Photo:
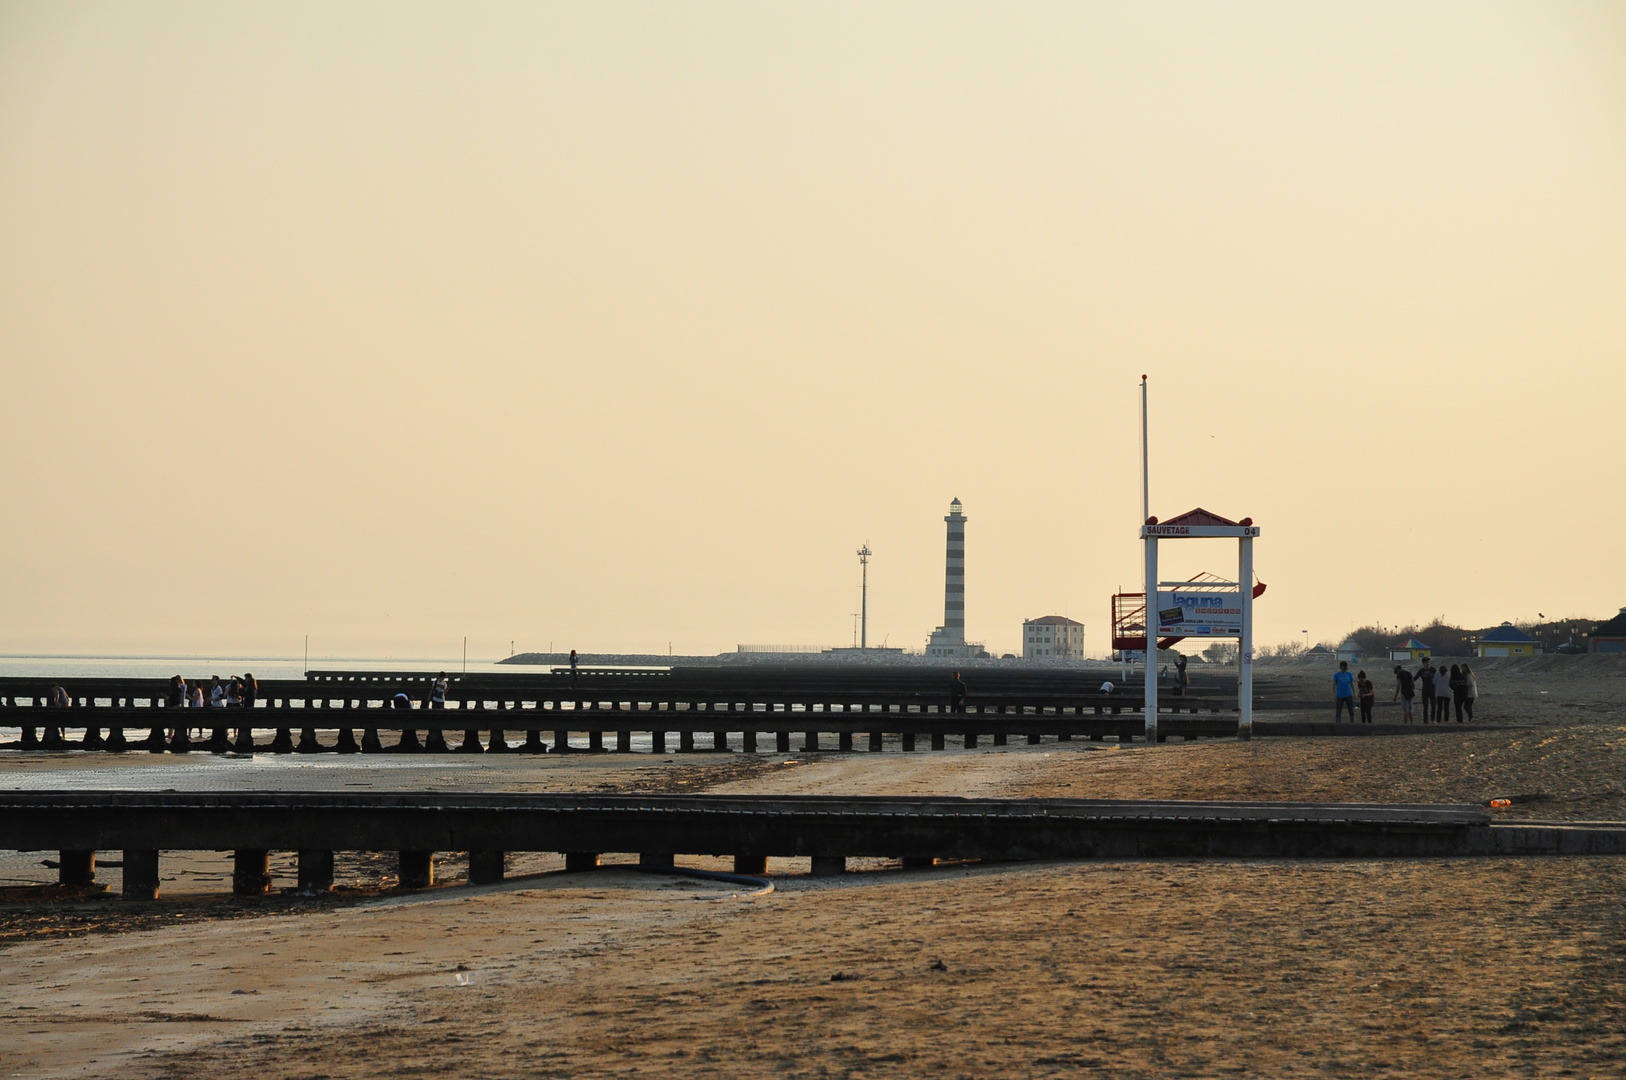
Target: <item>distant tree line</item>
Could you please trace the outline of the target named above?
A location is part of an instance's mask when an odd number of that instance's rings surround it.
[[[1437,656],[1469,656],[1473,654],[1473,643],[1501,625],[1478,628],[1464,628],[1436,619],[1426,624],[1410,624],[1397,629],[1378,626],[1362,626],[1346,638],[1360,655],[1387,655],[1388,649],[1415,637],[1430,647]],[[1545,652],[1553,653],[1572,642],[1582,652],[1587,648],[1587,640],[1603,620],[1572,617],[1544,622],[1523,621],[1512,624],[1541,644]]]

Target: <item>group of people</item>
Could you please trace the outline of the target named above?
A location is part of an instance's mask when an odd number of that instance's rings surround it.
[[[250,672],[239,676],[232,676],[226,683],[216,674],[207,685],[200,680],[189,685],[181,675],[172,676],[164,704],[170,708],[254,708],[258,697],[258,683]],[[202,725],[176,724],[168,733],[172,749],[185,746],[189,741],[186,728],[196,726],[201,737],[203,729]],[[227,727],[214,723],[210,744],[217,752],[229,749]]]
[[[1414,674],[1398,664],[1394,667],[1395,685],[1394,699],[1402,703],[1404,722],[1414,722],[1413,701],[1421,696],[1423,708],[1423,722],[1449,723],[1451,705],[1455,705],[1455,718],[1457,723],[1472,722],[1477,698],[1477,683],[1471,667],[1466,663],[1435,667],[1430,659],[1424,658],[1422,667]],[[1351,722],[1356,720],[1355,706],[1359,702],[1361,723],[1371,723],[1376,689],[1364,670],[1352,675],[1347,662],[1341,661],[1334,676],[1335,696],[1335,721],[1340,723],[1347,708]]]
[[[1430,658],[1425,657],[1419,670],[1414,673],[1397,664],[1394,669],[1396,680],[1395,698],[1401,701],[1405,722],[1412,722],[1414,699],[1421,697],[1424,722],[1449,723],[1451,708],[1454,704],[1456,723],[1472,722],[1477,698],[1477,681],[1468,663],[1435,666]]]
[[[258,685],[252,674],[233,676],[224,684],[218,675],[213,677],[207,686],[200,681],[189,686],[182,676],[176,675],[172,677],[165,701],[166,707],[254,707],[258,692]]]

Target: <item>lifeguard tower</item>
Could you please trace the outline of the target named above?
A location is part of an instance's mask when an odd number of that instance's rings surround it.
[[[1252,629],[1252,601],[1264,592],[1265,585],[1253,583],[1253,540],[1261,533],[1250,517],[1234,522],[1199,507],[1163,523],[1149,515],[1141,529],[1145,563],[1144,592],[1114,595],[1112,619],[1114,650],[1146,650],[1145,697],[1146,738],[1150,744],[1157,740],[1158,699],[1156,649],[1168,648],[1189,637],[1239,640],[1238,738],[1251,740],[1253,636]],[[1239,545],[1237,580],[1231,581],[1205,573],[1186,581],[1164,582],[1158,580],[1158,542],[1163,539],[1196,539],[1201,538],[1237,538]]]

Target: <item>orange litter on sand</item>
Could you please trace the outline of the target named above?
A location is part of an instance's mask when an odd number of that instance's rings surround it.
[[[1504,799],[1492,799],[1489,803],[1490,808],[1495,809],[1503,809],[1512,806],[1512,800],[1503,798]]]

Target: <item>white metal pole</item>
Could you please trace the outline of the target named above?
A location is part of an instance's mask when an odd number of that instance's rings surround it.
[[[1143,505],[1142,518],[1143,523],[1150,517],[1149,504],[1149,438],[1148,415],[1148,397],[1147,376],[1143,374],[1142,379],[1142,425],[1143,459]]]
[[[1239,541],[1239,560],[1238,581],[1240,589],[1241,631],[1239,646],[1239,668],[1238,699],[1239,719],[1238,738],[1243,741],[1251,740],[1253,693],[1253,633],[1252,620],[1253,598],[1253,537],[1244,536]]]
[[[1145,734],[1148,744],[1155,744],[1157,737],[1157,650],[1158,610],[1157,589],[1158,577],[1157,538],[1147,532],[1143,525],[1145,561],[1145,594],[1146,656],[1144,680]]]

